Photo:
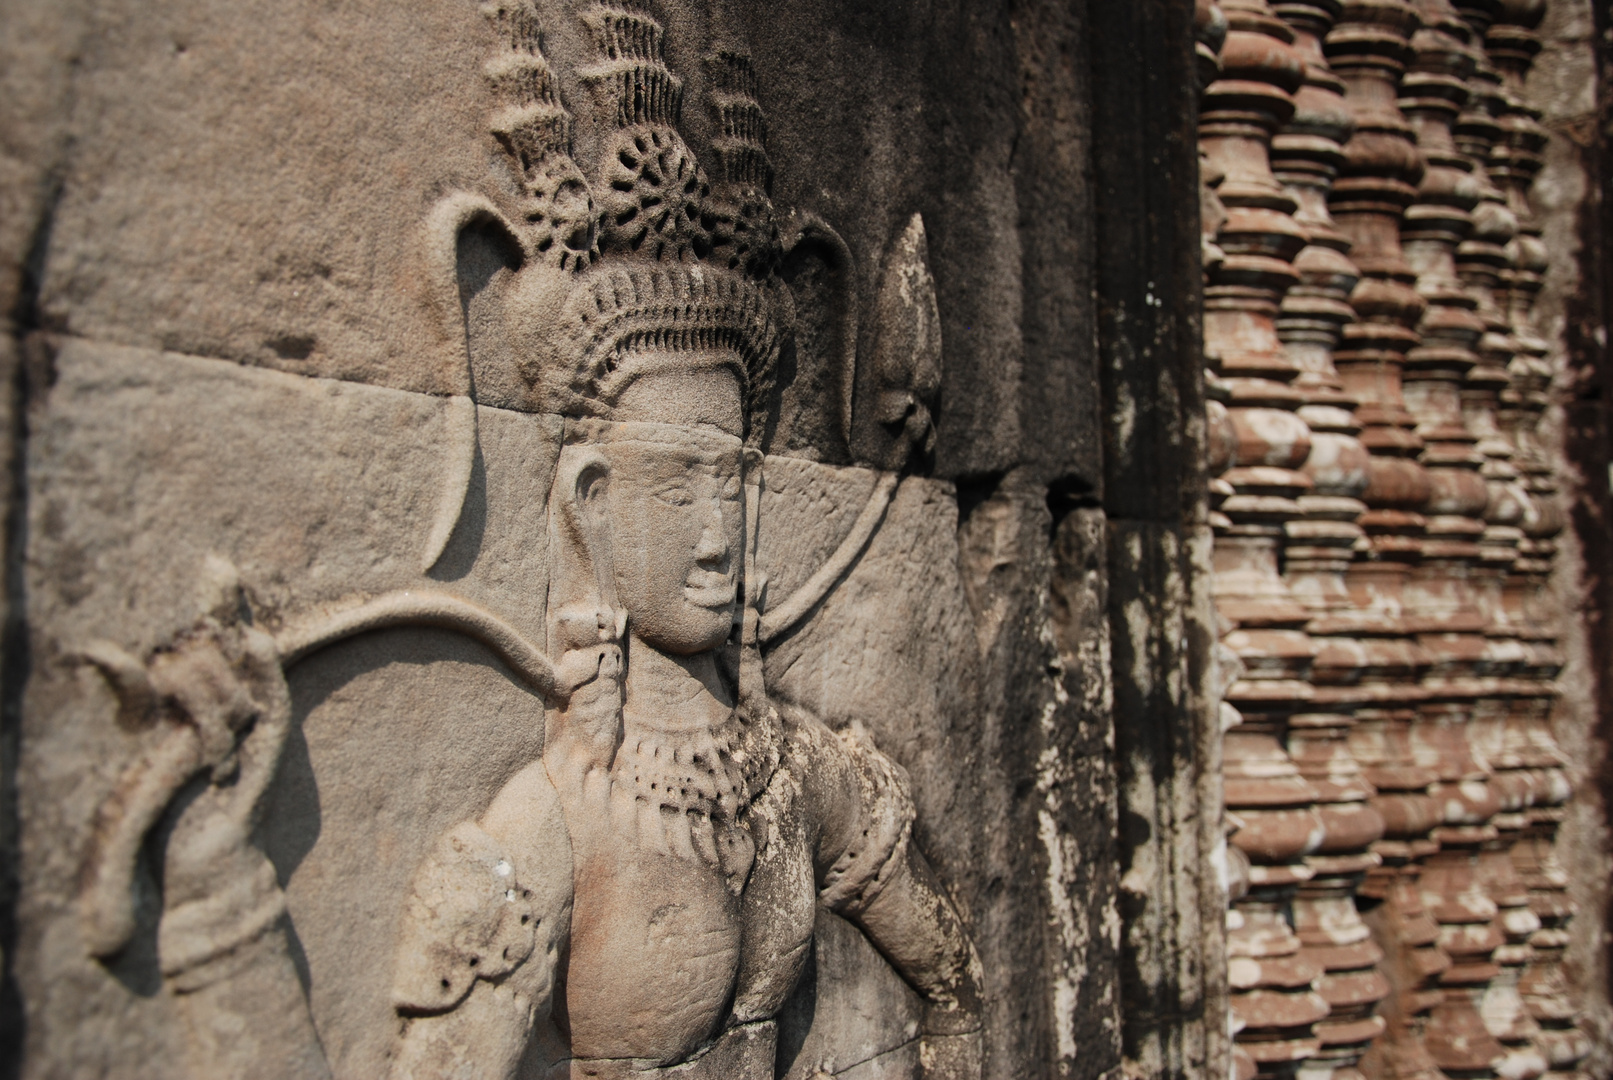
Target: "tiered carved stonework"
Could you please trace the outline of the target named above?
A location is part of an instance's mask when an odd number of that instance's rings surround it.
[[[1227,1019],[1229,1034],[1235,1040],[1231,1050],[1231,1080],[1254,1080],[1260,1068],[1236,1037],[1247,1026],[1235,1005],[1241,994],[1254,990],[1261,977],[1262,941],[1251,932],[1245,933],[1247,921],[1237,905],[1249,892],[1249,858],[1237,844],[1228,843],[1225,850],[1226,928],[1228,934],[1229,992]],[[1218,377],[1219,357],[1215,341],[1206,335],[1203,344],[1206,402],[1206,470],[1208,474],[1209,520],[1214,536],[1224,536],[1231,523],[1220,508],[1233,491],[1222,475],[1233,465],[1237,438],[1225,403],[1229,395]],[[1216,241],[1227,217],[1217,191],[1225,178],[1219,167],[1209,160],[1200,147],[1201,263],[1207,284],[1226,256]],[[1214,0],[1197,0],[1195,11],[1196,58],[1200,92],[1207,90],[1221,72],[1220,54],[1228,29],[1225,14]],[[1242,675],[1242,666],[1235,653],[1223,643],[1217,643],[1217,688],[1219,729],[1223,738],[1243,721],[1236,708],[1223,699],[1225,690]],[[1243,827],[1244,819],[1224,807],[1222,827],[1228,838]],[[1240,969],[1249,977],[1250,985],[1240,987],[1236,979]],[[1225,618],[1217,616],[1224,629]]]
[[[1469,372],[1462,387],[1462,411],[1482,456],[1487,498],[1478,560],[1469,573],[1485,623],[1486,649],[1480,668],[1488,691],[1473,704],[1470,726],[1475,744],[1491,769],[1490,786],[1501,806],[1491,822],[1498,836],[1486,845],[1487,881],[1499,869],[1490,852],[1511,849],[1525,820],[1524,808],[1534,800],[1535,779],[1519,749],[1514,702],[1527,655],[1502,599],[1503,586],[1518,557],[1522,521],[1532,513],[1530,497],[1518,481],[1512,445],[1498,425],[1500,394],[1509,384],[1508,368],[1518,349],[1508,324],[1502,278],[1511,264],[1507,249],[1517,229],[1516,218],[1490,177],[1486,162],[1501,131],[1495,117],[1502,104],[1500,77],[1482,49],[1483,36],[1499,8],[1499,0],[1457,4],[1473,36],[1475,66],[1467,81],[1469,99],[1454,127],[1455,144],[1480,188],[1471,232],[1457,251],[1458,273],[1485,327],[1477,350],[1479,361]],[[1494,954],[1501,968],[1484,1003],[1485,1022],[1509,1049],[1508,1075],[1533,1073],[1536,1054],[1527,1047],[1527,1023],[1512,995],[1521,964],[1528,961],[1528,948],[1514,939],[1528,934],[1528,919],[1516,905],[1518,889],[1509,883],[1490,892],[1501,909],[1501,926],[1509,941]]]
[[[1420,0],[1424,25],[1412,39],[1416,57],[1401,84],[1400,105],[1412,124],[1426,165],[1417,200],[1402,222],[1402,240],[1417,277],[1416,289],[1428,302],[1419,327],[1421,342],[1407,356],[1406,397],[1424,444],[1421,458],[1431,481],[1422,558],[1408,585],[1408,617],[1430,662],[1413,740],[1421,762],[1435,771],[1443,822],[1433,833],[1441,848],[1424,859],[1423,899],[1441,926],[1441,943],[1454,963],[1440,978],[1445,997],[1432,1016],[1424,1042],[1444,1070],[1463,1075],[1486,1075],[1499,1065],[1503,1050],[1489,1035],[1476,1008],[1497,973],[1493,952],[1503,943],[1496,905],[1477,871],[1480,847],[1496,838],[1492,818],[1501,804],[1488,783],[1489,769],[1474,749],[1470,726],[1474,705],[1495,689],[1481,680],[1485,623],[1469,576],[1479,561],[1488,491],[1480,470],[1484,462],[1461,409],[1461,382],[1475,365],[1484,325],[1456,273],[1455,251],[1471,229],[1471,211],[1480,197],[1471,164],[1457,152],[1452,130],[1468,93],[1465,80],[1473,65],[1466,24],[1444,0]]]
[[[1500,391],[1508,385],[1507,367],[1518,350],[1496,292],[1511,262],[1506,248],[1516,231],[1516,219],[1488,174],[1487,159],[1501,129],[1494,118],[1502,99],[1498,75],[1482,49],[1483,36],[1499,7],[1498,3],[1460,5],[1475,64],[1466,81],[1469,97],[1453,128],[1456,149],[1479,187],[1471,232],[1457,250],[1458,274],[1485,328],[1477,347],[1478,361],[1467,374],[1461,391],[1463,417],[1477,440],[1487,492],[1478,558],[1468,566],[1468,577],[1483,620],[1486,644],[1476,670],[1483,691],[1472,701],[1468,725],[1472,743],[1490,771],[1489,787],[1499,806],[1489,823],[1496,835],[1482,842],[1478,857],[1480,877],[1498,910],[1495,927],[1503,939],[1491,956],[1497,968],[1479,1003],[1484,1026],[1503,1045],[1506,1057],[1496,1071],[1507,1077],[1537,1077],[1547,1066],[1535,1040],[1538,1029],[1517,989],[1525,966],[1533,955],[1528,940],[1539,927],[1538,917],[1529,909],[1527,888],[1511,867],[1510,851],[1516,845],[1537,786],[1515,724],[1515,692],[1526,655],[1501,601],[1503,580],[1515,563],[1530,498],[1517,482],[1512,449],[1496,423]]]
[[[1303,516],[1286,524],[1282,555],[1286,581],[1311,616],[1305,628],[1318,652],[1312,668],[1313,695],[1309,705],[1289,719],[1288,748],[1302,774],[1316,789],[1325,834],[1317,852],[1305,859],[1314,876],[1300,886],[1291,913],[1305,955],[1325,968],[1318,990],[1330,1006],[1329,1018],[1315,1026],[1320,1048],[1304,1067],[1306,1077],[1354,1077],[1353,1064],[1385,1027],[1375,1008],[1390,990],[1377,966],[1383,954],[1355,909],[1354,894],[1365,873],[1382,861],[1370,846],[1383,836],[1383,818],[1367,802],[1375,792],[1350,750],[1348,736],[1362,698],[1359,683],[1362,646],[1353,633],[1345,571],[1364,532],[1356,521],[1365,508],[1359,497],[1367,485],[1368,454],[1359,441],[1354,399],[1343,389],[1331,359],[1344,325],[1356,318],[1347,298],[1361,275],[1348,257],[1349,242],[1334,225],[1325,202],[1352,127],[1339,82],[1329,69],[1320,44],[1341,8],[1337,0],[1291,0],[1274,5],[1296,34],[1296,46],[1306,60],[1306,81],[1296,96],[1295,118],[1272,140],[1273,171],[1300,205],[1296,217],[1310,238],[1294,262],[1301,281],[1283,297],[1278,332],[1299,373],[1293,385],[1303,397],[1298,413],[1311,430],[1311,451],[1302,469],[1315,487],[1298,499]]]
[[[1521,97],[1543,0],[1255,0],[1230,6],[1232,53],[1247,50],[1275,69],[1270,12],[1282,17],[1307,68],[1289,121],[1269,143],[1270,169],[1293,201],[1271,195],[1263,135],[1284,80],[1234,62],[1210,91],[1200,133],[1230,215],[1210,246],[1225,259],[1208,276],[1205,346],[1212,362],[1212,425],[1229,446],[1217,487],[1215,596],[1243,673],[1228,693],[1227,792],[1236,845],[1251,857],[1251,890],[1233,914],[1234,954],[1271,956],[1291,948],[1264,884],[1292,890],[1291,920],[1330,1007],[1302,1073],[1318,1077],[1568,1077],[1587,1050],[1559,968],[1570,910],[1553,843],[1568,789],[1549,721],[1560,660],[1546,586],[1561,516],[1539,429],[1552,377],[1547,346],[1530,317],[1547,262],[1526,198],[1546,137]],[[1235,1014],[1249,1014],[1264,970],[1234,961]],[[1297,857],[1299,817],[1313,812],[1323,825],[1319,847]],[[1278,1055],[1260,1051],[1263,1029],[1248,1025],[1239,1039],[1269,1075]],[[1269,315],[1273,298],[1284,356],[1274,355]],[[1308,237],[1296,254],[1284,210]],[[1373,968],[1381,944],[1390,954],[1381,974]],[[1379,943],[1365,940],[1358,906]]]
[[[1490,171],[1519,227],[1507,247],[1508,263],[1502,275],[1509,329],[1517,348],[1509,366],[1509,384],[1501,393],[1501,428],[1510,442],[1527,505],[1516,559],[1502,586],[1502,606],[1515,628],[1525,654],[1505,731],[1505,746],[1530,778],[1527,807],[1509,845],[1510,858],[1528,892],[1529,911],[1540,924],[1515,948],[1521,994],[1537,1029],[1532,1044],[1546,1060],[1549,1077],[1575,1077],[1591,1045],[1575,1025],[1577,1011],[1565,988],[1560,964],[1573,909],[1566,894],[1567,878],[1555,858],[1555,837],[1570,790],[1563,768],[1564,758],[1552,732],[1553,683],[1564,661],[1557,642],[1563,613],[1553,608],[1547,586],[1555,553],[1555,537],[1564,525],[1549,453],[1540,434],[1554,372],[1549,347],[1533,320],[1533,309],[1549,261],[1527,196],[1548,139],[1536,112],[1523,103],[1524,81],[1541,45],[1534,31],[1545,11],[1545,0],[1501,0],[1495,19],[1484,31],[1485,50],[1501,77],[1497,116],[1500,132],[1489,154]],[[1520,916],[1519,938],[1528,922]]]
[[[1234,977],[1238,969],[1256,965],[1253,982],[1259,983],[1259,941],[1243,933],[1247,923],[1237,904],[1248,894],[1250,858],[1236,845],[1228,843],[1225,848],[1226,869],[1224,875],[1229,971],[1228,1033],[1235,1040],[1231,1049],[1232,1080],[1253,1080],[1259,1070],[1254,1060],[1235,1037],[1247,1026],[1232,1003],[1240,990],[1252,990],[1254,985],[1239,988]],[[1223,535],[1230,523],[1220,508],[1233,489],[1221,476],[1233,465],[1237,438],[1225,403],[1229,395],[1216,374],[1219,359],[1213,339],[1204,338],[1206,410],[1206,470],[1208,474],[1209,520],[1214,535]],[[1216,240],[1227,216],[1217,191],[1225,178],[1218,166],[1208,159],[1200,147],[1200,192],[1201,264],[1207,283],[1226,257]],[[1224,13],[1214,0],[1197,0],[1195,11],[1196,61],[1201,96],[1221,73],[1220,54],[1229,27]],[[1235,708],[1223,699],[1225,690],[1241,676],[1241,663],[1229,647],[1218,642],[1216,687],[1219,730],[1223,738],[1243,721]],[[1225,809],[1224,799],[1222,829],[1228,838],[1243,826],[1243,818]]]
[[[1253,995],[1267,978],[1261,963],[1268,955],[1288,956],[1292,943],[1253,926],[1239,907],[1250,888],[1250,857],[1235,843],[1226,844],[1226,917],[1229,997],[1227,1019],[1229,1034],[1235,1039],[1231,1051],[1232,1080],[1254,1080],[1260,1068],[1238,1036],[1248,1027],[1244,1015],[1257,1010]],[[1218,373],[1220,357],[1216,340],[1207,334],[1204,340],[1206,411],[1206,469],[1209,476],[1209,519],[1214,537],[1226,536],[1232,522],[1220,509],[1234,491],[1223,475],[1234,463],[1238,438],[1226,404],[1230,396]],[[1217,240],[1228,215],[1217,191],[1226,177],[1200,146],[1201,256],[1206,285],[1226,257]],[[1194,14],[1200,94],[1213,84],[1221,71],[1220,53],[1229,30],[1225,14],[1214,0],[1198,0]],[[1243,668],[1237,654],[1222,641],[1216,649],[1218,712],[1225,756],[1227,735],[1242,724],[1241,714],[1225,697],[1225,691],[1242,676]],[[1245,818],[1227,808],[1223,797],[1223,827],[1228,839],[1246,826]],[[1220,614],[1217,621],[1223,631],[1232,625]]]
[[[1545,1072],[1548,1064],[1536,1041],[1540,1030],[1518,990],[1526,967],[1535,954],[1529,939],[1541,929],[1541,920],[1531,909],[1528,887],[1514,865],[1511,850],[1517,846],[1523,814],[1512,807],[1512,798],[1504,796],[1502,812],[1495,815],[1496,838],[1484,844],[1478,856],[1478,871],[1487,893],[1498,909],[1496,924],[1504,940],[1492,954],[1497,969],[1479,1001],[1480,1014],[1487,1030],[1504,1046],[1506,1058],[1496,1071],[1501,1076],[1532,1080]]]
[[[1315,648],[1302,628],[1309,617],[1280,575],[1279,560],[1285,526],[1303,515],[1297,500],[1314,486],[1300,470],[1311,450],[1310,430],[1296,412],[1304,399],[1293,384],[1299,372],[1278,337],[1276,319],[1284,294],[1299,280],[1293,262],[1308,238],[1293,216],[1298,204],[1271,172],[1272,135],[1292,118],[1306,68],[1291,31],[1262,0],[1223,0],[1229,31],[1220,55],[1221,75],[1206,91],[1199,138],[1207,169],[1223,176],[1216,190],[1227,216],[1215,239],[1223,258],[1207,277],[1205,335],[1216,384],[1225,395],[1233,451],[1216,520],[1214,590],[1218,612],[1228,628],[1222,642],[1236,654],[1242,671],[1225,695],[1239,722],[1227,732],[1223,765],[1227,811],[1240,824],[1231,841],[1250,861],[1248,893],[1237,902],[1228,943],[1232,1005],[1239,1049],[1253,1061],[1260,1077],[1289,1076],[1321,1046],[1312,1026],[1329,1012],[1316,988],[1324,966],[1305,955],[1287,916],[1297,888],[1315,875],[1303,858],[1317,849],[1324,834],[1315,787],[1302,777],[1283,745],[1288,721],[1311,696],[1308,674]]]
[[[1530,908],[1542,924],[1528,939],[1530,954],[1519,976],[1518,989],[1533,1020],[1539,1025],[1533,1043],[1547,1064],[1549,1078],[1584,1078],[1578,1066],[1592,1049],[1588,1036],[1576,1026],[1581,1011],[1561,969],[1569,938],[1567,926],[1574,913],[1566,895],[1568,875],[1557,859],[1555,841],[1560,815],[1540,811],[1557,809],[1550,806],[1529,811],[1531,821],[1510,851],[1511,860],[1528,890]]]
[[[1423,447],[1401,394],[1401,373],[1407,352],[1419,342],[1415,327],[1426,304],[1411,286],[1416,278],[1400,247],[1400,217],[1415,198],[1423,167],[1409,127],[1396,106],[1398,79],[1413,55],[1408,41],[1420,22],[1415,7],[1397,0],[1347,2],[1323,46],[1328,62],[1345,85],[1345,100],[1354,128],[1328,203],[1362,276],[1349,297],[1359,320],[1347,325],[1333,360],[1346,390],[1356,399],[1361,441],[1369,453],[1361,525],[1366,535],[1346,575],[1354,640],[1360,641],[1358,708],[1349,743],[1377,792],[1371,804],[1385,820],[1385,836],[1373,846],[1384,864],[1370,873],[1361,890],[1374,931],[1389,957],[1385,969],[1396,991],[1381,1007],[1389,1028],[1361,1061],[1367,1075],[1431,1079],[1440,1075],[1419,1042],[1426,1015],[1436,1002],[1430,983],[1449,963],[1436,944],[1437,932],[1420,903],[1417,859],[1437,846],[1428,836],[1440,816],[1428,789],[1434,774],[1415,760],[1410,726],[1424,693],[1416,683],[1427,663],[1406,625],[1403,594],[1407,577],[1420,554],[1424,522],[1419,512],[1432,487],[1416,457]]]

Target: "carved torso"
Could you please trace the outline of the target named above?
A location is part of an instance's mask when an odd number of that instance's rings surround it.
[[[733,996],[747,933],[741,905],[757,848],[750,790],[769,778],[758,769],[746,770],[741,760],[768,763],[754,729],[732,716],[715,730],[704,724],[684,726],[671,716],[656,724],[628,724],[605,785],[583,786],[566,811],[573,839],[576,895],[563,1020],[578,1058],[675,1062],[697,1049],[715,1032]]]
[[[867,890],[904,846],[911,809],[899,771],[875,751],[851,738],[836,736],[810,717],[785,717],[769,707],[764,717],[698,733],[693,743],[728,748],[705,761],[704,792],[730,785],[740,801],[733,816],[679,784],[665,801],[647,799],[646,761],[681,765],[693,784],[694,758],[673,757],[664,732],[634,731],[606,775],[579,779],[557,753],[548,774],[560,773],[549,797],[564,808],[570,860],[514,858],[513,890],[545,898],[552,909],[563,892],[571,901],[568,950],[548,953],[555,990],[552,1024],[534,1063],[519,1032],[507,1029],[505,1057],[523,1056],[547,1077],[651,1072],[693,1060],[730,1078],[771,1076],[772,1022],[796,983],[808,955],[818,903],[838,904]],[[445,922],[437,897],[467,894],[487,875],[459,858],[437,858],[422,865],[413,892],[424,898],[400,938],[399,971],[415,971],[417,953],[446,957],[442,971],[455,983],[431,1009],[474,1010],[477,992],[461,981],[470,952],[452,946],[476,927],[488,954],[500,946],[499,919],[512,926],[508,899],[481,890],[482,902]],[[553,817],[498,812],[511,799],[502,792],[483,822],[502,817],[485,843],[480,862],[495,867],[503,852],[533,850],[535,839],[522,836],[522,821],[553,833]],[[461,837],[486,835],[469,822],[451,831],[444,843],[465,847]],[[418,971],[413,981],[432,992],[439,971]],[[531,883],[571,869],[571,889],[556,880]],[[528,769],[511,786],[528,789],[536,781]]]
[[[739,969],[742,938],[738,899],[729,890],[721,874],[701,862],[667,852],[634,852],[634,858],[619,858],[621,847],[634,841],[607,827],[595,841],[577,843],[576,896],[563,1018],[570,1030],[572,1051],[577,1057],[642,1059],[660,1063],[678,1062],[703,1044],[721,1020]]]

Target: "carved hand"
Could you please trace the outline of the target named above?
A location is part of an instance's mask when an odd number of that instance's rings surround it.
[[[558,797],[541,763],[534,763],[507,782],[482,818],[453,827],[417,870],[405,901],[395,959],[392,998],[405,1027],[390,1073],[391,1080],[436,1080],[440,1077],[470,1075],[490,1080],[515,1076],[537,1019],[547,1016],[561,949],[569,936],[573,873],[567,830]]]
[[[981,964],[956,912],[930,867],[916,848],[907,845],[880,892],[861,909],[849,913],[927,1000],[920,1043],[921,1076],[928,1080],[981,1080],[983,1060],[979,995]]]
[[[564,649],[556,668],[557,684],[567,696],[565,706],[552,714],[546,738],[545,754],[555,786],[565,792],[582,783],[589,773],[610,768],[621,739],[624,663],[619,641],[624,622],[618,615],[590,610],[586,612],[562,612],[556,632]]]
[[[148,753],[127,768],[99,812],[83,876],[86,929],[93,954],[111,956],[125,944],[133,930],[131,886],[135,863],[144,838],[165,814],[171,814],[163,871],[164,914],[159,933],[164,970],[170,973],[197,964],[272,925],[283,902],[266,857],[250,842],[264,792],[273,776],[290,722],[289,695],[271,637],[217,610],[143,665],[112,645],[96,645],[85,653],[112,681],[120,696],[120,716],[127,725],[157,725],[165,732]],[[206,774],[205,784],[190,785],[199,774]]]
[[[980,1080],[983,1070],[983,1050],[980,1031],[976,1030],[967,1033],[954,1035],[924,1035],[919,1042],[920,1074],[923,1080]]]
[[[938,1080],[980,1080],[982,1066],[980,1004],[981,964],[957,909],[910,835],[914,813],[905,771],[876,750],[856,728],[837,736],[814,724],[802,724],[796,734],[811,745],[816,767],[810,777],[820,785],[818,809],[827,844],[819,900],[854,922],[926,1002],[920,1041],[921,1076]]]
[[[164,915],[159,937],[165,971],[200,961],[264,930],[277,919],[284,902],[267,858],[252,841],[264,794],[276,770],[291,718],[289,695],[273,641],[261,631],[243,626],[208,627],[170,653],[161,654],[152,662],[153,684],[164,687],[179,729],[195,731],[199,751],[197,769],[208,773],[208,782],[180,806],[167,840],[163,875]]]
[[[620,719],[624,666],[620,647],[612,642],[569,651],[562,657],[556,672],[560,683],[571,692],[563,712],[569,737],[591,744],[614,739]]]

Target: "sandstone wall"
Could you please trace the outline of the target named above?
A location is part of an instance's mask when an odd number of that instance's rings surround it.
[[[477,344],[509,251],[481,245],[496,215],[519,221],[524,190],[496,136],[505,85],[487,76],[502,33],[480,5],[129,3],[6,3],[3,268],[8,538],[5,782],[7,1055],[25,1076],[171,1075],[196,1044],[159,944],[166,839],[181,809],[155,821],[133,865],[133,932],[121,950],[86,949],[82,896],[93,828],[185,711],[122,729],[97,642],[141,664],[177,646],[231,572],[254,624],[284,644],[306,620],[399,592],[450,594],[540,644],[553,634],[544,603],[560,589],[548,502],[563,444],[562,412],[503,399],[488,372],[520,358]],[[636,12],[660,26],[663,65],[683,87],[677,129],[713,183],[759,177],[733,161],[736,108],[762,158],[781,240],[768,289],[792,319],[755,444],[770,460],[756,558],[781,598],[843,547],[871,498],[891,497],[824,602],[764,650],[767,693],[839,730],[859,730],[911,776],[913,843],[930,861],[979,951],[985,1075],[1110,1076],[1122,1055],[1119,883],[1133,849],[1170,848],[1183,865],[1134,867],[1132,925],[1198,933],[1197,866],[1193,718],[1185,724],[1176,650],[1191,576],[1180,502],[1193,459],[1191,386],[1154,401],[1159,374],[1193,349],[1187,332],[1125,367],[1120,357],[1159,308],[1141,261],[1105,286],[1093,191],[1092,80],[1116,90],[1141,69],[1166,93],[1151,123],[1181,151],[1191,94],[1175,73],[1118,51],[1139,46],[1185,66],[1188,24],[1169,4],[1146,5],[1151,37],[1079,5],[775,3],[536,4],[540,46],[581,172],[603,176],[616,116],[593,98],[600,12]],[[248,848],[266,854],[288,909],[284,945],[325,1061],[336,1075],[380,1075],[402,1020],[386,995],[410,877],[446,828],[477,814],[544,746],[543,710],[506,665],[463,634],[404,622],[289,666],[291,732]],[[781,1012],[780,1071],[895,1076],[915,1066],[922,1002],[861,935],[826,914],[803,987]],[[1178,788],[1166,828],[1116,833],[1115,688],[1152,697],[1152,734],[1126,760],[1131,805],[1153,814],[1146,776]],[[1151,183],[1160,214],[1189,221],[1183,177],[1146,152],[1096,166],[1116,209]],[[1105,466],[1104,439],[1170,463],[1164,474]],[[1148,241],[1192,293],[1191,258],[1166,234]],[[1126,627],[1125,675],[1110,679],[1110,612]],[[915,260],[933,289],[933,325],[905,283]],[[1109,592],[1113,553],[1152,570]],[[1096,304],[1125,292],[1118,326],[1096,330]],[[442,225],[460,193],[493,208]],[[905,391],[919,412],[884,416],[886,392]],[[176,804],[234,782],[194,779]],[[1142,964],[1144,984],[1175,962],[1157,954]],[[1193,991],[1180,1022],[1200,1024],[1204,999]],[[878,470],[895,468],[901,484],[879,496]],[[934,345],[938,382],[914,368]],[[1174,975],[1150,994],[1176,999]]]

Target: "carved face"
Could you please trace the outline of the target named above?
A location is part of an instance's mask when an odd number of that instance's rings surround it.
[[[741,458],[739,440],[693,434],[681,439],[675,429],[667,428],[667,441],[618,441],[605,450],[612,466],[609,490],[611,541],[618,601],[627,612],[629,625],[642,641],[668,654],[687,655],[715,649],[728,637],[733,618],[742,563],[743,505],[740,480]]]

